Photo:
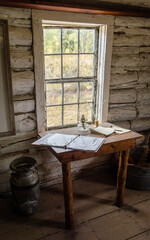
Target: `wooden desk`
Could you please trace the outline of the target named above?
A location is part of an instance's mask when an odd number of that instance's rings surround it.
[[[72,190],[71,167],[71,162],[89,158],[96,156],[99,156],[107,154],[119,152],[120,154],[119,160],[119,164],[117,180],[116,206],[120,207],[124,207],[124,196],[126,180],[127,168],[128,164],[128,160],[130,148],[135,147],[136,143],[136,139],[142,138],[144,136],[132,131],[127,133],[115,135],[106,138],[106,142],[102,146],[96,153],[94,152],[81,151],[68,149],[56,148],[50,148],[50,150],[62,164],[63,180],[64,199],[65,207],[65,211],[66,229],[70,229],[74,227],[74,217],[73,194]],[[69,134],[77,134],[79,133],[77,128],[72,128],[68,129],[51,131],[51,132],[55,132]],[[90,133],[86,134],[84,132],[84,135],[100,137],[100,135]]]

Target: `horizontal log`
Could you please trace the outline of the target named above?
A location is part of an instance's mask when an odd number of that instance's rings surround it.
[[[129,47],[121,46],[117,47],[113,46],[112,54],[115,55],[130,55],[139,54],[140,50],[140,48],[138,47],[133,47],[127,46]]]
[[[150,104],[150,88],[146,88],[142,89],[137,89],[137,102],[140,103]]]
[[[119,121],[117,122],[123,121],[132,120],[136,118],[136,110],[135,106],[131,106],[125,105],[127,106],[120,106],[112,108],[111,107],[108,111],[108,122],[115,122]]]
[[[149,53],[145,54],[147,53],[143,54],[145,53],[141,54],[140,55],[140,59],[139,66],[141,70],[141,66],[143,70],[146,69],[148,69],[149,71],[150,67],[150,54]]]
[[[23,113],[34,112],[35,110],[35,100],[31,99],[33,100],[16,101],[14,101],[14,112],[17,113]]]
[[[144,35],[148,36],[146,35],[150,35],[150,33],[149,29],[141,27],[135,27],[123,26],[119,27],[121,26],[117,26],[114,28],[114,32],[117,33],[123,33],[127,35],[132,35],[132,36],[134,35],[139,36]]]
[[[13,100],[15,101],[28,100],[34,99],[36,97],[32,94],[25,94],[23,95],[19,95],[13,96]]]
[[[138,79],[139,83],[150,83],[150,71],[139,71],[138,76],[139,74],[139,81]]]
[[[14,97],[16,95],[23,95],[28,94],[33,95],[34,93],[34,76],[32,71],[24,71],[22,72],[12,72],[12,81],[13,89],[13,93]]]
[[[0,146],[2,147],[12,144],[22,141],[24,141],[32,138],[37,137],[37,132],[35,129],[34,131],[22,133],[17,133],[16,135],[5,137],[0,138]]]
[[[140,47],[139,50],[140,53],[150,53],[150,47]]]
[[[134,103],[136,100],[136,93],[135,89],[120,89],[118,90],[110,90],[109,103]]]
[[[112,65],[111,63],[112,67],[113,67],[117,69],[117,68],[121,68],[129,70],[139,70],[139,65],[140,59],[139,55],[129,55],[121,56],[113,55],[112,58]]]
[[[8,20],[8,24],[9,26],[18,27],[24,27],[31,28],[32,25],[31,20],[27,19],[18,19],[14,18],[16,19],[10,19]]]
[[[117,16],[115,19],[115,25],[120,26],[130,26],[141,27],[145,26],[145,18],[137,18],[129,17]]]
[[[119,122],[115,122],[114,124],[121,127],[126,129],[130,129],[130,122],[128,121],[123,121]]]
[[[32,130],[36,129],[36,118],[34,113],[25,113],[27,114],[23,114],[15,116],[15,123],[16,129],[16,133],[25,132],[34,131]]]
[[[147,88],[147,83],[142,83],[132,82],[130,83],[126,83],[118,85],[114,85],[110,86],[110,89],[126,89],[141,88]]]
[[[136,106],[137,108],[138,114],[137,118],[150,118],[150,104],[141,104]]]
[[[145,131],[150,129],[150,118],[147,118],[143,119],[138,119],[131,121],[131,129],[134,131],[140,132],[141,131]]]
[[[114,36],[113,46],[133,46],[138,47],[143,46],[141,47],[146,46],[150,46],[150,36],[140,35],[142,36],[127,35],[123,34],[119,34],[115,33]]]
[[[33,59],[32,52],[30,51],[13,51],[11,52],[10,52],[11,68],[12,69],[32,69],[33,67]]]
[[[27,140],[24,140],[26,141],[16,143],[5,147],[0,149],[0,153],[1,155],[11,153],[15,153],[19,152],[18,153],[24,150],[29,149],[33,147],[32,144],[35,140],[35,138]]]
[[[137,72],[133,71],[134,72],[130,71],[132,72],[128,72],[125,74],[111,74],[111,78],[110,83],[111,87],[113,85],[119,85],[120,87],[120,84],[127,84],[133,82],[137,82],[138,80],[138,76]]]
[[[31,19],[31,9],[19,8],[8,7],[4,7],[0,6],[0,18],[3,19]]]
[[[18,27],[10,26],[9,29],[9,44],[12,45],[20,45],[18,46],[23,45],[28,46],[32,45],[32,34],[31,29],[23,27]]]

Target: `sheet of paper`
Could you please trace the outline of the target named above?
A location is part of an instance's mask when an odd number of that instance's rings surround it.
[[[69,144],[68,145],[67,147],[70,148],[80,150],[90,151],[94,151],[94,152],[98,151],[98,150],[106,140],[104,139],[106,138],[87,137],[89,136],[79,136]]]
[[[35,145],[42,145],[56,147],[60,147],[65,148],[69,142],[70,142],[78,136],[79,135],[71,135],[63,134],[56,133],[52,134],[46,134],[45,136],[38,140],[33,143]]]

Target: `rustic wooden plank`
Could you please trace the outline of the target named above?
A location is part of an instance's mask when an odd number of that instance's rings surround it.
[[[135,47],[127,46],[128,47],[124,46],[122,46],[116,47],[118,46],[113,46],[113,50],[112,54],[115,55],[131,55],[129,54],[134,55],[139,54],[140,50],[140,48],[139,47]]]
[[[35,138],[27,140],[26,140],[22,142],[18,142],[14,144],[12,144],[3,148],[0,149],[0,154],[4,155],[3,154],[13,153],[21,151],[28,149],[33,148],[32,143],[34,142]]]
[[[31,28],[31,20],[29,19],[24,19],[20,18],[22,19],[18,19],[14,18],[16,19],[8,19],[8,24],[9,26],[18,27],[24,27]]]
[[[120,18],[119,16],[115,18],[115,25],[120,26],[130,26],[139,27],[143,27],[145,24],[145,18],[136,18],[128,17],[128,18],[121,16]]]
[[[0,6],[0,18],[5,19],[31,19],[31,9],[16,8],[10,7],[6,7]]]
[[[129,46],[133,47],[131,46],[135,47],[133,46],[138,47],[149,46],[149,44],[150,36],[145,36],[143,35],[139,36],[120,34],[115,33],[114,36],[114,40],[113,45],[116,46]]]
[[[111,79],[110,83],[111,87],[113,85],[119,85],[120,87],[120,84],[127,84],[128,87],[128,83],[137,83],[138,79],[138,75],[136,71],[131,72],[133,71],[130,72],[125,73],[127,74],[111,74]]]
[[[24,132],[28,132],[34,130],[36,127],[36,118],[34,113],[27,113],[25,114],[16,115],[15,117],[16,131],[16,133]]]
[[[20,70],[28,69],[32,69],[33,67],[33,56],[31,51],[13,51],[10,53],[11,67],[12,70],[17,69],[22,69]]]
[[[130,149],[128,149],[128,150],[120,152],[119,163],[117,179],[117,188],[116,201],[116,205],[119,207],[123,207],[124,205],[124,198],[125,188],[126,180],[127,170],[129,154]]]
[[[140,59],[139,55],[122,55],[124,56],[117,55],[113,55],[112,58],[112,67],[117,68],[124,68],[128,70],[139,70],[139,67]]]
[[[126,89],[128,90],[124,89],[122,89],[117,90],[110,90],[109,103],[134,103],[136,100],[136,93],[135,89]]]
[[[28,70],[29,71],[16,72],[12,72],[12,76],[13,90],[13,94],[14,96],[19,95],[24,95],[28,94],[33,95],[34,93],[34,77],[33,72]]]
[[[18,26],[20,27],[9,26],[9,41],[10,45],[19,45],[19,46],[23,45],[28,46],[32,45],[32,34],[31,29],[23,27]]]
[[[116,33],[124,34],[128,35],[137,36],[146,35],[146,36],[150,35],[150,33],[149,29],[141,27],[137,27],[133,26],[135,27],[123,26],[115,26],[114,31]]]
[[[133,82],[129,83],[124,83],[119,85],[118,83],[118,85],[114,85],[110,86],[110,89],[119,89],[117,90],[122,89],[131,89],[135,88],[133,89],[142,88],[147,88],[147,83],[142,83]]]
[[[63,186],[64,196],[65,212],[66,228],[66,229],[70,229],[74,228],[74,213],[73,198],[72,185],[71,172],[71,168],[70,163],[65,163],[67,164],[62,164],[63,180]]]
[[[150,71],[139,71],[138,76],[139,74],[139,80],[137,80],[141,83],[150,83]]]
[[[135,106],[131,105],[133,106],[129,105],[129,106],[127,105],[125,106],[121,106],[110,108],[109,107],[108,114],[108,121],[111,122],[122,121],[131,120],[135,119],[137,114]]]
[[[145,118],[143,119],[138,119],[131,121],[131,129],[134,131],[139,131],[137,132],[149,130],[150,128],[150,118]]]
[[[14,101],[14,112],[17,113],[23,113],[34,112],[35,110],[35,100],[31,99],[33,100],[16,101]]]
[[[115,122],[114,125],[115,123],[118,127],[119,126],[123,128],[130,129],[130,122],[128,121],[123,121],[119,122]]]
[[[141,104],[136,106],[138,113],[137,119],[138,118],[150,118],[150,104]]]
[[[150,102],[150,88],[145,88],[143,89],[137,89],[137,102],[140,103],[149,104]]]

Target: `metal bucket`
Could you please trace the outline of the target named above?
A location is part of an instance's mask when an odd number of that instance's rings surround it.
[[[130,188],[137,189],[150,189],[150,168],[141,167],[134,165],[129,166],[131,165],[128,166],[127,175],[126,186]]]
[[[13,201],[16,211],[24,215],[28,215],[32,214],[38,209],[40,200],[40,189],[38,173],[37,168],[37,164],[36,160],[30,157],[23,157],[21,158],[16,159],[10,164],[10,168],[12,171],[10,181],[11,186],[12,190]]]

